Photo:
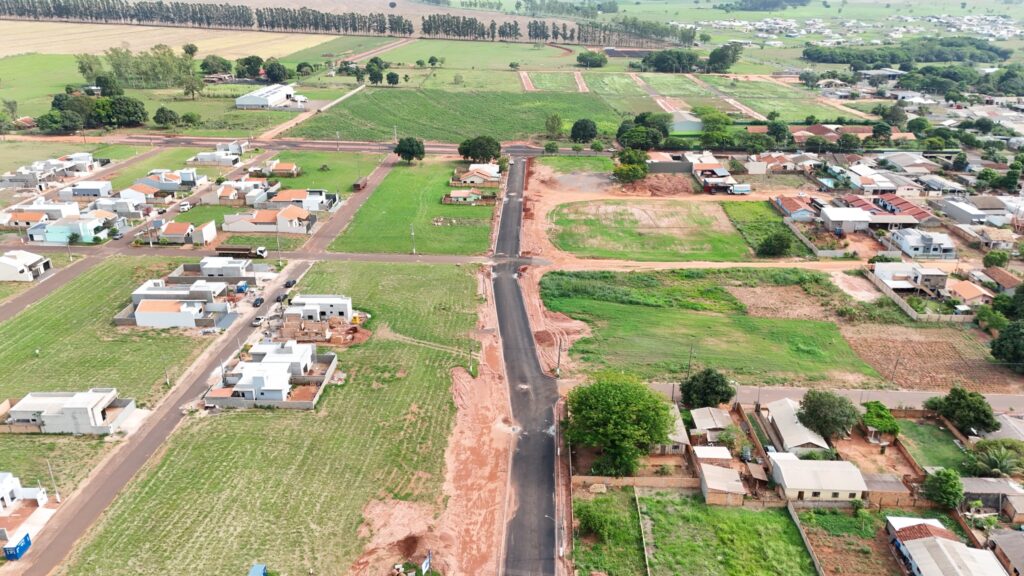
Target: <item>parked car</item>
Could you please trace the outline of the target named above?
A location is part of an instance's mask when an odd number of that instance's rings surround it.
[[[182,201],[179,205],[179,212],[183,213],[189,211],[192,207],[191,203],[188,201]]]
[[[215,334],[221,331],[217,328],[205,328],[200,331],[201,336],[202,335]]]
[[[159,208],[155,211],[158,215],[162,215],[166,213],[168,209],[164,208]]]
[[[287,296],[287,294],[283,293],[278,295],[275,299],[275,302],[280,303],[284,301]]]
[[[110,237],[114,240],[119,240],[123,238],[124,234],[120,231],[115,231]]]
[[[264,304],[265,300],[263,297],[257,297],[253,302],[253,307],[258,308]]]
[[[286,281],[285,286],[287,288],[291,288],[295,286],[297,281],[293,279],[291,280]]]
[[[263,324],[266,319],[266,317],[262,316],[255,316],[251,322],[251,326],[255,327],[259,327]]]

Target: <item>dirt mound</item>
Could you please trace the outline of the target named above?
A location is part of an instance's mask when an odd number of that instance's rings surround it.
[[[689,175],[673,174],[653,174],[640,181],[622,186],[621,194],[631,196],[660,197],[693,194],[693,188],[692,181]]]

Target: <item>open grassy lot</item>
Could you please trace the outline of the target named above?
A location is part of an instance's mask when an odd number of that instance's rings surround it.
[[[441,199],[450,189],[447,184],[453,169],[459,164],[451,162],[429,161],[395,167],[357,214],[344,233],[334,240],[328,249],[335,251],[363,252],[412,253],[411,225],[414,229],[417,252],[421,254],[478,254],[488,251],[493,206],[462,206],[441,204]]]
[[[29,289],[36,285],[34,282],[0,282],[0,302]],[[70,263],[67,252],[58,253],[54,252],[46,255],[51,260],[51,264],[54,269],[62,268]]]
[[[603,172],[607,173],[612,171],[614,164],[610,158],[597,156],[544,156],[537,159],[539,164],[553,168],[557,172],[564,173],[587,172]]]
[[[430,70],[402,70],[400,74],[407,74],[411,76],[409,83],[401,83],[400,87],[416,87],[454,91],[487,91],[510,92],[523,92],[522,84],[518,74],[511,70],[502,72],[483,70],[471,70],[442,68]]]
[[[577,533],[574,539],[574,561],[576,569],[583,573],[601,572],[610,576],[631,576],[643,573],[645,569],[643,544],[640,531],[639,516],[631,487],[626,487],[619,489],[611,489],[608,493],[590,498],[577,497],[572,504],[577,517],[585,508],[592,508],[615,519],[609,539],[603,540],[591,534],[581,538]]]
[[[432,56],[446,59],[440,68],[508,70],[510,62],[519,62],[521,70],[548,70],[562,68],[576,68],[575,54],[560,49],[545,45],[536,46],[531,44],[521,43],[486,42],[437,40],[421,40],[398,47],[381,55],[383,59],[396,65],[413,66],[418,59],[426,61]]]
[[[741,382],[776,383],[820,381],[841,374],[853,381],[872,382],[879,376],[853,352],[833,322],[772,317],[756,317],[746,314],[747,307],[725,287],[763,288],[800,287],[809,299],[829,308],[847,306],[847,297],[823,274],[792,269],[752,269],[684,270],[640,273],[588,272],[551,272],[541,280],[541,294],[547,308],[590,324],[593,334],[576,342],[570,352],[581,361],[584,369],[614,368],[633,371],[647,378],[677,378],[687,371],[688,349],[693,344],[695,366],[713,366]]]
[[[751,252],[744,240],[735,230],[718,205],[707,203],[623,201],[604,201],[600,202],[576,202],[559,206],[550,216],[555,227],[552,231],[552,240],[559,249],[584,257],[625,259],[644,261],[734,261],[750,259]]]
[[[760,243],[768,236],[778,232],[788,235],[791,239],[789,256],[809,256],[810,252],[785,225],[781,215],[771,207],[768,202],[723,202],[721,206],[732,222],[751,248],[755,250]]]
[[[119,191],[133,184],[135,180],[144,177],[153,169],[165,169],[174,170],[186,167],[186,161],[203,149],[193,148],[170,148],[162,151],[145,161],[127,167],[117,172],[111,180],[112,186],[115,192]],[[200,172],[206,173],[207,170],[216,171],[217,167],[199,167]]]
[[[65,85],[84,83],[78,72],[74,57],[70,55],[44,54],[24,54],[0,58],[0,85],[4,99],[18,101],[18,115],[38,116],[49,110],[53,94],[63,93]],[[45,39],[53,44],[53,36]],[[6,36],[4,45],[10,45]],[[5,26],[12,23],[1,23]]]
[[[281,57],[280,61],[290,67],[294,67],[303,62],[312,64],[329,62],[368,51],[395,41],[395,38],[385,37],[347,36],[338,36],[326,41]]]
[[[54,158],[75,152],[92,152],[96,149],[96,145],[92,144],[40,141],[1,141],[0,146],[0,173],[12,170],[34,161]]]
[[[323,189],[333,192],[347,194],[356,180],[371,173],[384,156],[374,154],[325,152],[293,151],[283,151],[275,157],[282,161],[296,163],[303,171],[298,177],[280,179],[283,189]],[[320,169],[326,167],[325,171]]]
[[[536,89],[542,91],[569,92],[578,92],[578,88],[575,81],[573,74],[566,72],[562,73],[540,72],[530,72],[529,76]]]
[[[112,317],[128,303],[130,293],[144,280],[158,277],[174,268],[181,260],[144,257],[133,258],[109,257],[103,262],[12,319],[0,325],[0,397],[17,398],[31,391],[76,391],[96,387],[116,386],[123,396],[134,398],[143,405],[151,403],[165,393],[164,380],[165,368],[173,379],[187,368],[193,356],[210,341],[207,337],[188,336],[172,331],[133,329],[116,329],[111,322]]]
[[[942,429],[935,425],[907,420],[900,420],[901,441],[905,444],[908,450],[918,464],[923,467],[937,466],[958,469],[965,458],[965,453],[956,445],[954,436],[947,430]]]
[[[788,87],[774,82],[739,80],[705,74],[702,79],[719,90],[733,97],[756,111],[766,115],[774,111],[779,113],[782,120],[789,121],[804,120],[808,115],[813,115],[820,119],[831,119],[844,114],[836,108],[815,102],[816,94],[801,87]]]
[[[646,93],[632,78],[625,74],[617,74],[598,72],[589,72],[584,74],[585,80],[588,86],[591,91],[603,95],[632,96],[646,96]]]
[[[754,510],[709,506],[696,498],[667,495],[640,497],[641,512],[651,521],[649,545],[654,551],[649,560],[652,575],[665,576],[683,575],[706,576],[726,574],[740,576],[813,576],[816,572],[795,525],[783,509]]]
[[[82,436],[78,437],[42,434],[0,434],[0,450],[3,454],[3,470],[19,477],[24,486],[35,486],[42,485],[48,489],[50,498],[54,499],[53,486],[47,464],[47,460],[53,469],[53,474],[62,497],[66,497],[85,478],[104,452],[105,443],[102,438]]]
[[[401,135],[439,141],[456,142],[485,133],[503,141],[525,138],[544,131],[544,119],[551,114],[558,114],[568,123],[584,117],[595,120],[600,131],[614,132],[619,122],[619,114],[596,94],[558,93],[506,93],[488,92],[464,93],[434,90],[407,90],[370,88],[352,97],[342,104],[312,118],[288,132],[287,136],[317,139],[334,139],[339,132],[343,139],[390,141],[395,125]]]
[[[181,222],[187,222],[197,225],[205,224],[212,220],[216,222],[218,229],[221,227],[225,215],[235,214],[246,211],[249,207],[240,207],[213,205],[198,205],[186,212],[180,213],[174,217],[174,221]]]
[[[221,243],[224,245],[263,246],[273,251],[280,249],[282,251],[291,251],[296,250],[302,246],[309,238],[305,236],[287,235],[233,234]]]
[[[99,147],[92,151],[95,158],[109,159],[116,161],[126,160],[144,152],[150,147],[142,146],[138,146],[122,144],[107,144]]]
[[[642,79],[659,93],[664,96],[675,96],[684,98],[690,96],[709,96],[708,91],[688,78],[682,75],[659,73],[647,73],[639,75]]]
[[[349,376],[343,385],[329,388],[315,412],[256,410],[188,420],[170,439],[162,460],[139,476],[113,504],[94,536],[70,563],[68,574],[155,575],[184,570],[207,574],[244,573],[255,559],[270,558],[282,574],[305,574],[310,568],[317,574],[345,573],[365,545],[359,531],[364,507],[373,499],[392,498],[440,506],[445,449],[456,409],[451,396],[451,368],[468,365],[466,356],[443,351],[444,347],[476,352],[478,345],[467,337],[476,323],[476,282],[471,269],[449,266],[338,262],[317,264],[300,284],[302,291],[350,294],[358,308],[372,312],[371,330],[378,331],[386,324],[394,333],[438,345],[439,349],[377,337],[339,354],[339,368]],[[183,557],[181,543],[194,542],[196,547]],[[255,485],[279,488],[254,490]],[[185,501],[203,505],[182,507]]]
[[[125,90],[126,94],[143,101],[150,116],[150,121],[145,128],[150,131],[160,129],[151,119],[159,107],[166,107],[180,114],[191,112],[199,114],[202,122],[197,127],[178,127],[170,129],[169,132],[205,136],[224,136],[253,137],[270,128],[288,120],[297,113],[288,111],[242,110],[234,109],[234,97],[200,97],[195,100],[184,96],[180,89],[159,89],[155,90]]]

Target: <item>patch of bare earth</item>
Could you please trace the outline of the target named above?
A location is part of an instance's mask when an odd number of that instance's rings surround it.
[[[871,302],[876,300],[882,295],[870,281],[861,276],[852,276],[842,271],[832,271],[829,274],[834,284],[850,296],[855,300],[865,302]]]
[[[888,546],[884,530],[880,529],[871,540],[850,536],[831,536],[821,528],[805,525],[805,530],[812,547],[822,566],[825,576],[900,576],[901,572],[897,563]]]
[[[726,289],[746,306],[748,315],[760,317],[819,320],[827,320],[832,315],[824,309],[815,297],[808,294],[800,286],[771,286],[745,287],[727,286]]]
[[[620,190],[621,194],[629,196],[658,197],[675,196],[693,194],[693,181],[689,175],[679,174],[652,174],[642,180],[622,186]]]

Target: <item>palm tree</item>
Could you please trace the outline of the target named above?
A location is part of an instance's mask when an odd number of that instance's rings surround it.
[[[1002,446],[996,446],[976,454],[972,461],[972,465],[978,475],[989,477],[1009,477],[1018,474],[1023,470],[1020,458],[1013,452]]]

